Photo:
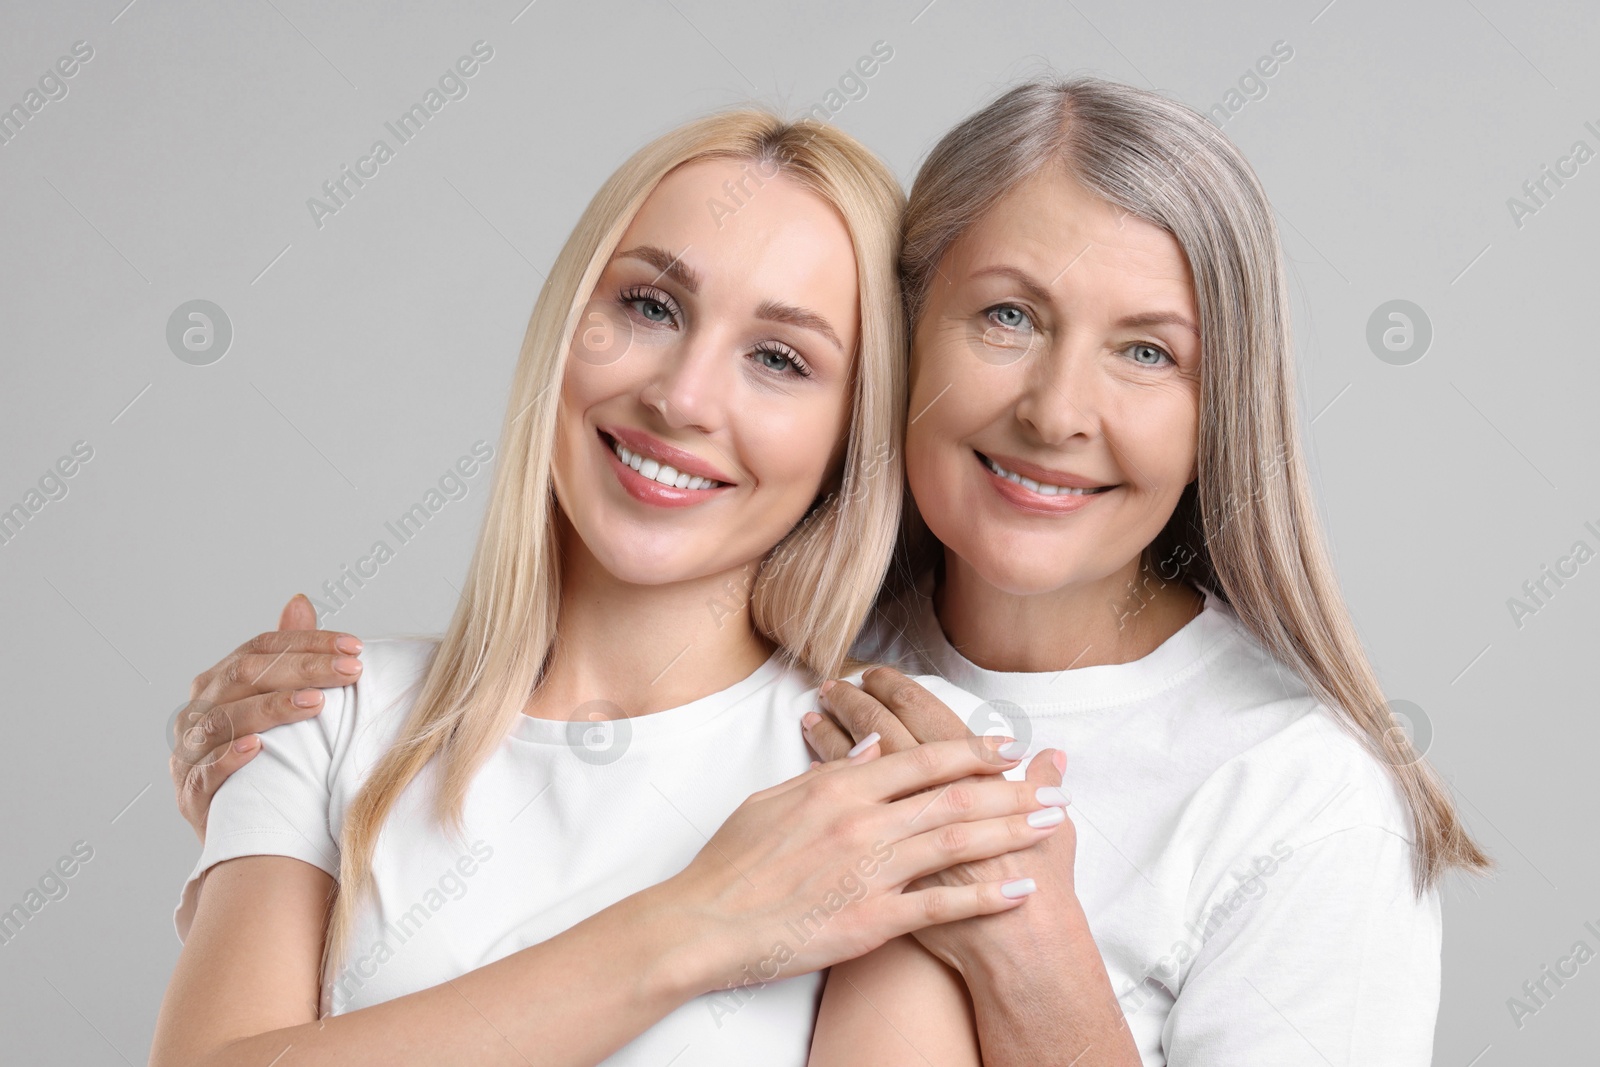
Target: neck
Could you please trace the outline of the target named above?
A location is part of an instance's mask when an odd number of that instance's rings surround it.
[[[747,677],[769,658],[776,646],[755,630],[749,608],[749,590],[756,563],[741,569],[668,584],[642,585],[620,581],[602,566],[563,522],[561,590],[557,635],[543,680],[523,711],[538,718],[570,719],[575,709],[591,701],[606,700],[631,717],[674,708],[724,689]]]
[[[994,587],[961,558],[945,549],[944,564],[935,580],[934,609],[942,628],[953,647],[978,667],[999,672],[1048,672],[1088,666],[1126,663],[1146,656],[1198,614],[1204,602],[1203,593],[1180,579],[1164,580],[1137,557],[1106,577],[1035,594],[1013,594]]]

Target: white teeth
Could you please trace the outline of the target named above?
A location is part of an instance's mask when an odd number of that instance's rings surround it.
[[[987,468],[999,476],[1018,484],[1031,491],[1044,495],[1090,495],[1103,491],[1107,486],[1094,489],[1081,489],[1042,483],[1003,468],[987,457],[979,455]]]
[[[705,478],[678,471],[674,468],[634,452],[613,439],[612,444],[614,452],[622,462],[645,477],[674,488],[697,490],[713,488],[722,483]]]

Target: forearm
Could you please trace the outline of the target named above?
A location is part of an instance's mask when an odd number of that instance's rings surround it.
[[[656,910],[646,891],[624,900],[555,937],[433,987],[349,1013],[238,1038],[198,1056],[175,1049],[152,1058],[152,1065],[184,1063],[215,1067],[262,1067],[292,1048],[295,1065],[397,1066],[460,1063],[497,1067],[596,1064],[702,991],[706,962],[697,946],[699,931]]]
[[[972,999],[984,1067],[1137,1067],[1142,1062],[1081,907],[1074,896],[1069,903],[1050,900],[1051,911],[1023,908],[993,918],[1012,921],[995,924],[1003,936],[985,938],[963,959],[962,972]]]

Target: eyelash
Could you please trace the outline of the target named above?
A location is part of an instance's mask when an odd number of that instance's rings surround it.
[[[630,307],[636,304],[649,302],[658,305],[667,311],[675,321],[681,317],[681,310],[675,300],[666,292],[647,286],[636,286],[623,290],[619,295],[619,303]],[[776,355],[788,360],[793,371],[802,378],[811,378],[813,372],[798,353],[787,347],[775,342],[764,342],[754,349],[752,356]],[[784,373],[762,365],[762,369],[780,376]]]
[[[1136,342],[1127,346],[1123,351],[1141,347],[1153,349],[1161,354],[1169,365],[1176,365],[1177,361],[1170,352],[1158,345],[1147,342]],[[995,312],[1004,309],[1011,309],[1019,312],[1026,317],[1031,325],[1032,317],[1025,309],[1014,303],[1000,303],[987,308],[983,313],[986,318],[991,318]],[[996,323],[1002,329],[1014,329],[1017,327],[1007,326]],[[1146,366],[1155,366],[1150,364],[1139,364]]]

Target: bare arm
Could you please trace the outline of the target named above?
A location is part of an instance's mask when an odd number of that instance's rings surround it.
[[[807,1067],[982,1067],[972,1005],[962,977],[923,948],[912,936],[893,939],[871,953],[834,966],[829,972]]]
[[[780,962],[786,976],[804,974],[865,953],[918,927],[1016,908],[1021,899],[1004,897],[997,882],[903,892],[911,881],[957,862],[1030,846],[1054,830],[1025,821],[1039,804],[1026,788],[991,775],[1012,762],[954,740],[881,759],[876,751],[815,769],[749,798],[733,813],[683,872],[612,906],[549,940],[438,986],[341,1016],[318,1020],[316,997],[323,932],[333,879],[318,868],[288,857],[256,856],[226,861],[213,866],[161,1012],[152,1064],[261,1067],[293,1046],[299,1064],[524,1064],[532,1051],[540,1064],[587,1064],[602,1059],[694,996],[749,979],[751,965],[784,941],[793,918],[836,894],[843,874],[861,894]],[[930,803],[916,793],[987,770],[990,780],[949,792],[964,804]]]
[[[672,943],[691,943],[658,924],[638,922],[643,902],[631,897],[549,940],[434,987],[347,1014],[317,1019],[319,967],[332,878],[309,864],[283,857],[257,856],[226,861],[213,868],[160,1013],[150,1063],[154,1066],[214,1067],[270,1064],[292,1047],[294,1064],[391,1065],[461,1062],[488,1067],[596,1063],[698,993],[689,967]]]

